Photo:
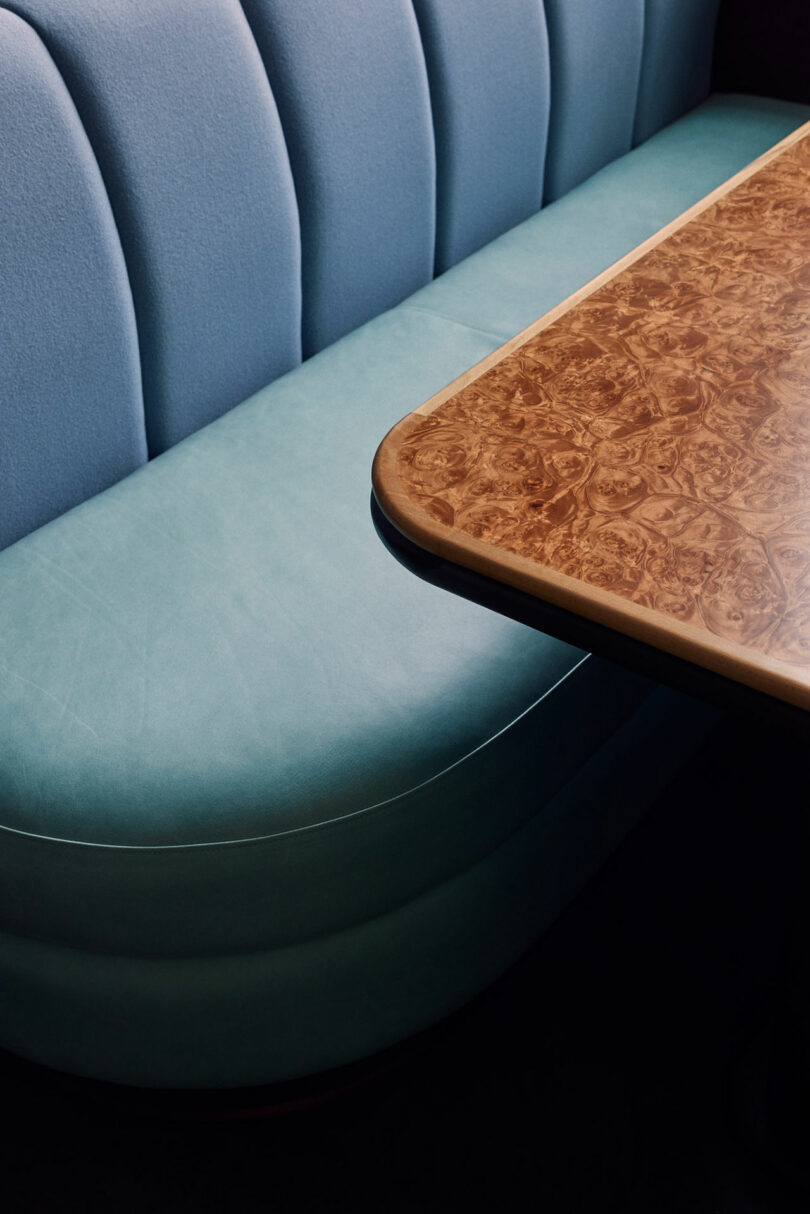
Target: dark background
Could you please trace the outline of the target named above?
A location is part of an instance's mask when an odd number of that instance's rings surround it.
[[[712,91],[741,92],[801,102],[810,103],[810,0],[722,0],[718,23]]]

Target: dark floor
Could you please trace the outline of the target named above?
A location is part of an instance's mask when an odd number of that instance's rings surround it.
[[[133,1113],[87,1089],[67,1087],[34,1068],[0,1056],[0,1077],[7,1128],[3,1137],[0,1200],[5,1211],[251,1211],[422,1214],[475,1210],[660,1214],[792,1214],[810,1209],[810,1201],[784,1185],[744,1145],[738,1126],[745,1048],[772,1016],[784,967],[806,805],[804,744],[729,719],[586,891],[515,971],[450,1024],[395,1057],[384,1074],[316,1108],[267,1119],[192,1123]]]

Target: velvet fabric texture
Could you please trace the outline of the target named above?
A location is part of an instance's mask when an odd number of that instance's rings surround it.
[[[434,136],[423,53],[410,0],[330,0],[244,0],[244,5],[265,64],[279,110],[292,165],[301,220],[303,263],[303,348],[305,358],[400,301],[432,277],[436,202]]]
[[[245,846],[155,852],[88,848],[3,834],[5,869],[25,865],[41,889],[43,864],[50,878],[69,889],[71,904],[101,905],[87,943],[66,943],[62,934],[33,935],[0,930],[0,1035],[6,1047],[60,1069],[143,1087],[231,1087],[283,1080],[340,1065],[386,1047],[457,1009],[518,957],[551,922],[638,819],[716,718],[705,706],[661,689],[653,693],[543,806],[497,846],[473,862],[377,916],[362,915],[339,930],[302,934],[281,946],[262,940],[254,947],[175,949],[168,916],[161,922],[161,950],[94,943],[104,920],[136,906],[135,889],[140,886],[141,912],[160,914],[175,876],[186,899],[181,920],[214,930],[221,910],[232,923],[231,903],[242,913],[260,883],[260,862],[272,854],[272,841],[255,842],[255,878],[250,879]],[[291,909],[298,910],[320,891],[305,867]],[[362,891],[374,865],[342,872],[342,884]],[[277,899],[270,879],[263,880],[260,922],[266,925]],[[271,878],[283,871],[283,839],[281,845]],[[611,677],[608,668],[592,672],[598,685]],[[420,853],[425,863],[439,822]],[[192,866],[203,883],[196,889],[188,882]],[[388,872],[390,853],[373,862]],[[595,684],[572,688],[578,699]],[[557,710],[550,704],[539,725]],[[154,883],[137,875],[142,865]],[[93,898],[107,884],[110,896]],[[333,865],[331,889],[340,875]]]
[[[11,0],[7,3],[38,31],[74,100],[97,157],[121,237],[134,298],[143,375],[149,453],[158,453],[243,400],[248,394],[300,362],[300,249],[297,210],[287,152],[273,96],[254,40],[239,0],[124,0]]]
[[[489,0],[469,0],[461,6],[454,0],[414,0],[427,62],[436,135],[438,187],[437,208],[436,273],[440,273],[541,208],[550,97],[550,74],[545,16],[541,0],[518,0],[494,6]]]
[[[0,393],[0,548],[127,475],[146,458],[138,347],[130,289],[120,243],[98,166],[67,89],[36,32],[15,16],[0,8]]]

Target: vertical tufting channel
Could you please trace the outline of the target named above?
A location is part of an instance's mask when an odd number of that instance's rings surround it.
[[[303,349],[306,357],[408,296],[432,277],[435,229],[435,166],[432,122],[424,58],[411,0],[244,0],[244,7],[258,43],[278,106],[291,160],[301,216],[303,269]]]
[[[551,66],[551,111],[545,185],[545,201],[554,201],[590,175],[631,148],[644,33],[644,0],[544,0],[549,35]]]
[[[225,411],[300,361],[300,248],[297,212],[288,158],[274,102],[258,51],[238,0],[7,0],[7,5],[36,27],[66,81],[95,151],[107,187],[130,274],[140,341],[149,452],[158,453]]]
[[[130,288],[118,236],[96,160],[66,87],[36,32],[16,16],[0,7],[0,548],[5,546],[128,474],[145,460],[146,450],[137,340]]]
[[[548,44],[542,0],[464,0],[413,0],[427,61],[436,136],[437,162],[437,234],[436,273],[440,273],[538,210],[541,206],[550,98]]]
[[[713,47],[719,0],[646,0],[644,48],[634,132],[634,143],[640,143],[705,99],[710,87]]]

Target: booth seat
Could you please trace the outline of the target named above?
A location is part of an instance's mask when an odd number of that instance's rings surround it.
[[[1,354],[5,547],[0,569],[0,1045],[52,1068],[139,1087],[230,1087],[290,1080],[361,1059],[439,1021],[485,987],[533,942],[603,862],[716,720],[705,706],[421,582],[389,556],[369,515],[370,465],[378,442],[395,421],[810,117],[810,108],[749,97],[706,96],[715,4],[407,0],[244,0],[16,0],[0,9],[0,127],[13,154],[0,185],[0,266],[8,286],[0,310],[8,340]]]

